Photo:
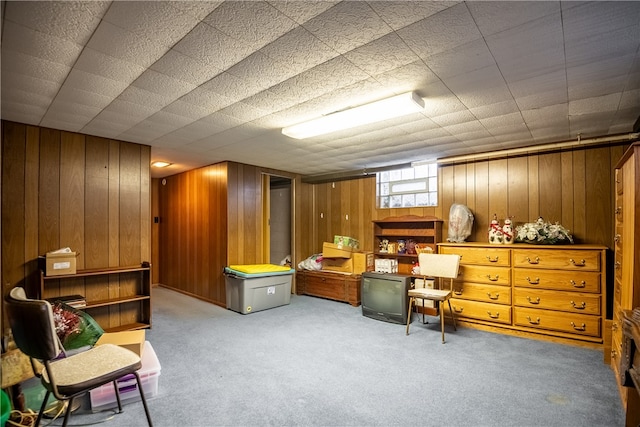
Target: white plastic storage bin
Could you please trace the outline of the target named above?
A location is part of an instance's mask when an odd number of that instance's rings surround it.
[[[142,357],[142,366],[138,372],[142,386],[146,400],[158,395],[158,384],[161,368],[159,361],[154,350],[149,342],[145,341]],[[117,407],[117,402],[113,385],[111,382],[90,391],[91,410],[95,412]],[[127,375],[117,381],[121,402],[123,404],[141,400],[136,379],[134,375]]]

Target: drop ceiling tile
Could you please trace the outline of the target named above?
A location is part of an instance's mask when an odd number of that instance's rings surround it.
[[[599,135],[599,131],[603,126],[608,127],[615,115],[615,111],[611,111],[606,114],[602,112],[594,113],[587,113],[576,115],[572,115],[569,117],[571,134],[575,136],[580,135],[584,138],[597,136]]]
[[[108,113],[118,115],[121,121],[122,117],[126,117],[125,123],[127,129],[132,126],[148,117],[158,111],[156,106],[148,107],[141,104],[122,100],[120,99],[115,99],[100,115]]]
[[[2,82],[2,91],[8,93],[13,89],[17,89],[28,90],[28,92],[37,93],[41,95],[45,99],[53,99],[60,89],[59,83],[18,73],[8,72],[3,72],[1,76]],[[4,92],[3,95],[3,102],[7,99]]]
[[[162,111],[169,113],[183,116],[195,121],[212,113],[216,110],[206,108],[187,102],[183,100],[177,100],[165,106]]]
[[[431,56],[425,59],[425,62],[428,66],[436,75],[442,79],[450,78],[461,75],[491,66],[496,64],[494,59],[486,44],[485,39],[477,39],[443,52]]]
[[[100,110],[112,103],[113,97],[100,94],[80,89],[74,85],[65,83],[55,97],[55,102],[64,102],[72,104],[74,103],[83,106]]]
[[[621,99],[621,93],[613,93],[607,95],[589,98],[573,100],[569,101],[569,115],[572,117],[581,115],[597,113],[599,111],[605,111],[609,112],[617,110]]]
[[[133,86],[161,95],[166,98],[171,99],[177,99],[196,88],[196,85],[180,80],[178,80],[158,72],[151,70],[145,70],[132,84]]]
[[[210,26],[204,23],[200,23],[195,28],[173,47],[173,49],[202,63],[217,70],[225,70],[252,53],[252,49],[246,44],[233,38]]]
[[[559,15],[550,15],[485,38],[487,43],[501,71],[507,82],[511,82],[525,79],[563,69],[565,61],[563,40],[562,23]]]
[[[180,101],[192,104],[197,107],[213,112],[217,111],[237,101],[221,94],[206,90],[202,86],[197,88],[180,98]]]
[[[592,62],[614,60],[621,56],[629,55],[630,52],[636,52],[640,44],[640,24],[635,27],[618,29],[605,33],[590,35],[571,43],[567,42],[565,49],[567,66],[571,67],[583,65],[588,65]]]
[[[84,105],[73,102],[63,101],[56,99],[51,105],[43,118],[42,123],[43,126],[48,126],[47,123],[54,121],[64,121],[71,124],[74,123],[74,130],[77,131],[85,125],[102,110],[99,109],[101,108]]]
[[[223,72],[204,84],[200,86],[200,89],[222,95],[234,101],[235,102],[244,99],[262,91],[262,88],[259,80],[244,80],[233,75],[227,72]]]
[[[488,104],[476,107],[470,108],[471,113],[477,118],[481,120],[483,119],[490,118],[499,117],[503,115],[509,115],[515,113],[521,113],[514,99],[491,104]]]
[[[85,48],[79,57],[77,62],[74,67],[74,70],[82,71],[107,78],[114,81],[118,81],[128,85],[135,80],[138,76],[144,72],[145,68],[135,63],[116,58],[107,54],[89,48]]]
[[[529,134],[529,129],[526,125],[522,120],[521,117],[519,123],[504,124],[498,123],[492,124],[492,126],[488,127],[488,131],[494,138],[502,136],[509,135],[517,134],[524,135]]]
[[[57,1],[8,1],[3,17],[8,21],[15,22],[28,28],[82,45],[87,42],[95,30],[104,14],[112,2],[108,1]]]
[[[128,83],[111,79],[74,68],[69,74],[65,82],[65,86],[76,89],[94,93],[108,97],[113,99],[123,92],[126,88]]]
[[[536,19],[552,14],[559,15],[561,11],[559,2],[535,1],[522,1],[518,2],[502,1],[491,2],[485,1],[474,1],[466,3],[475,22],[484,36],[487,36],[522,25]]]
[[[262,90],[266,89],[287,79],[293,77],[298,73],[289,67],[287,63],[278,61],[260,52],[255,52],[227,70],[228,73],[246,82],[250,82],[251,86],[254,86]]]
[[[173,2],[172,6],[182,11],[187,14],[192,16],[199,20],[203,20],[205,18],[218,7],[223,3],[223,0],[218,1],[184,0]]]
[[[420,93],[425,103],[424,116],[432,118],[437,117],[466,110],[466,107],[460,101],[442,82],[439,81],[423,87]]]
[[[163,56],[150,66],[150,69],[176,79],[193,84],[198,86],[206,82],[223,71],[208,65],[175,50],[171,49]]]
[[[568,102],[567,94],[566,73],[563,69],[519,81],[510,83],[509,87],[518,105],[521,110],[536,108]]]
[[[434,83],[441,83],[439,78],[427,67],[423,61],[417,61],[385,73],[375,76],[375,80],[381,85],[396,93],[402,93],[416,90],[420,88],[420,96],[428,95],[427,91],[422,88]]]
[[[494,64],[484,68],[469,72],[464,75],[443,79],[444,83],[466,107],[470,108],[512,100],[513,97],[500,72]]]
[[[173,101],[172,99],[159,94],[155,93],[133,86],[128,86],[114,101],[114,103],[121,103],[121,105],[135,105],[145,110],[149,113],[153,113],[163,108],[168,105]]]
[[[439,125],[446,129],[447,127],[454,126],[465,123],[473,122],[477,122],[476,118],[468,111],[468,110],[464,109],[459,111],[446,114],[434,117],[432,117],[432,120]]]
[[[14,51],[6,51],[2,49],[2,74],[11,72],[25,75],[39,79],[43,79],[60,84],[63,82],[70,70],[70,68],[60,63],[52,62]]]
[[[530,128],[536,128],[540,123],[568,124],[568,118],[569,112],[567,103],[560,104],[527,110],[522,110],[522,115],[525,121]]]
[[[287,0],[283,1],[277,0],[275,1],[268,1],[269,4],[277,9],[285,15],[299,24],[302,24],[312,18],[322,13],[328,9],[339,3],[339,1],[293,1]]]
[[[102,21],[89,41],[86,46],[97,51],[112,57],[141,66],[146,68],[155,62],[170,49],[170,48],[145,37],[140,37],[128,31],[122,29],[106,21]]]
[[[344,54],[345,58],[370,76],[376,76],[414,62],[420,60],[395,33],[391,33]]]
[[[521,113],[519,112],[513,112],[513,113],[496,116],[480,119],[480,123],[487,129],[490,131],[497,128],[508,126],[519,126],[525,124]]]
[[[194,16],[186,13],[179,8],[173,6],[178,2],[156,1],[126,2],[114,1],[102,20],[145,39],[149,34],[153,34],[154,42],[167,47],[171,47],[195,27],[200,20]]]
[[[2,101],[1,111],[2,119],[27,124],[38,125],[42,116],[46,113],[46,106],[41,106],[31,103],[27,104],[25,100],[19,97],[16,102],[10,101]]]
[[[636,117],[638,117],[638,104],[640,101],[640,86],[632,90],[627,90],[623,92],[621,98],[619,107],[621,110],[625,109],[632,110],[636,110]]]
[[[232,117],[244,123],[265,116],[267,113],[242,102],[238,102],[233,104],[218,111],[219,113],[227,115]]]
[[[343,54],[389,33],[393,30],[376,14],[366,2],[351,2],[347,1],[338,4],[319,15],[307,21],[304,25],[306,29],[333,49]]]
[[[250,1],[246,2],[224,2],[203,20],[208,24],[234,39],[239,41],[253,49],[259,49],[294,28],[297,24],[283,13],[266,2],[258,1]]]
[[[396,31],[409,25],[440,12],[459,3],[459,1],[372,1],[368,3],[382,19],[392,28]]]
[[[618,31],[616,30],[624,28],[629,32],[633,32],[637,33],[640,20],[640,4],[635,1],[621,1],[611,2],[597,1],[595,2],[582,2],[576,3],[576,7],[566,8],[563,7],[563,26],[565,31],[568,44],[571,45],[599,34],[603,34]]]
[[[300,73],[307,70],[312,67],[325,62],[339,55],[337,51],[331,48],[314,36],[303,27],[297,27],[267,45],[260,50],[261,53],[281,63],[286,63],[291,70]]]
[[[481,38],[481,35],[476,26],[464,3],[461,3],[437,14],[421,20],[398,31],[398,34],[414,52],[424,59],[434,55]]]
[[[9,50],[21,53],[48,61],[61,64],[68,67],[72,67],[82,49],[82,46],[67,40],[44,34],[35,30],[22,27],[9,21],[4,23],[3,28],[2,47],[3,51]]]

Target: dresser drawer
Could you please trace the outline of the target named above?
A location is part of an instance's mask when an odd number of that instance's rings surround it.
[[[469,264],[476,265],[499,266],[510,266],[510,253],[509,249],[499,248],[464,248],[441,246],[439,249],[439,253],[448,254],[457,254],[461,256],[460,263],[463,265]]]
[[[510,285],[510,267],[489,267],[469,265],[461,265],[458,280],[468,282],[483,283],[506,286]]]
[[[457,317],[464,318],[476,319],[494,323],[511,324],[511,307],[506,305],[495,304],[451,298],[450,300],[453,311]]]
[[[530,250],[513,249],[513,263],[514,267],[559,269],[587,271],[600,271],[600,251],[574,250],[534,249]]]
[[[461,282],[454,282],[453,291],[454,298],[501,304],[511,304],[511,288],[509,287],[475,283]]]
[[[600,293],[601,289],[601,274],[596,272],[557,271],[536,269],[528,269],[521,268],[513,270],[513,286],[570,291]]]
[[[514,324],[520,326],[537,329],[554,331],[586,336],[597,337],[601,337],[601,317],[579,314],[567,313],[549,310],[533,309],[521,307],[514,307]]]
[[[599,315],[601,312],[601,299],[600,295],[571,292],[562,292],[550,290],[542,290],[526,288],[514,288],[514,305],[525,307],[531,307],[543,309],[547,309],[594,315]]]

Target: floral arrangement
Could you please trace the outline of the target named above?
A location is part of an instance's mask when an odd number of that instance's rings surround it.
[[[543,218],[541,217],[534,222],[521,225],[516,227],[516,236],[515,241],[519,242],[535,244],[574,244],[573,238],[568,230],[557,222],[553,223],[545,222]]]

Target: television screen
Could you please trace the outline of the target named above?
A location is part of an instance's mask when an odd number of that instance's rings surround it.
[[[364,316],[393,323],[406,324],[408,309],[408,291],[411,285],[411,277],[402,275],[371,272],[367,272],[362,274],[362,287],[361,291],[362,301],[362,312]]]

